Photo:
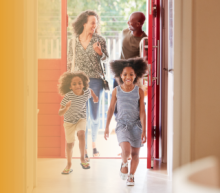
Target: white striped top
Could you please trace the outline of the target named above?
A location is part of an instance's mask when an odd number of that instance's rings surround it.
[[[90,89],[86,89],[88,90],[85,90],[83,95],[77,96],[79,95],[75,95],[73,91],[68,92],[64,97],[60,104],[63,106],[66,106],[66,103],[70,101],[71,101],[71,105],[67,112],[64,115],[64,122],[66,122],[73,123],[73,124],[77,123],[79,119],[86,119],[86,102],[87,102],[90,97],[91,99],[91,93]]]

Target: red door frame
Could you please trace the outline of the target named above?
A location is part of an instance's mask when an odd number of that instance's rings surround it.
[[[157,49],[156,66],[157,76],[156,93],[156,115],[155,113],[156,121],[156,125],[155,148],[155,158],[159,158],[159,146],[160,128],[159,121],[160,115],[159,117],[160,111],[160,92],[159,94],[160,88],[160,60],[158,60],[160,57],[160,0],[156,0],[156,8],[157,12],[156,21],[156,39],[158,48]]]
[[[153,9],[152,2],[153,1],[149,0],[148,3],[148,24],[148,62],[149,73],[148,78],[148,103],[147,122],[147,168],[150,169],[151,167],[151,150],[152,132],[152,121],[151,123],[152,117],[152,111],[151,113],[152,107],[152,18],[152,13]]]

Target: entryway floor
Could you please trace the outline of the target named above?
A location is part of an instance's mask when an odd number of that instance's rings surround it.
[[[68,175],[62,175],[61,173],[64,168],[66,164],[66,159],[54,159],[42,158],[38,159],[37,172],[37,187],[35,188],[33,193],[148,193],[146,192],[153,193],[172,193],[172,182],[169,178],[166,173],[166,164],[162,164],[160,160],[154,160],[155,169],[146,169],[146,159],[141,159],[137,170],[135,176],[135,186],[131,187],[126,186],[126,181],[121,180],[119,176],[119,171],[121,160],[119,159],[93,159],[90,161],[91,169],[87,170],[83,170],[80,164],[80,159],[73,159],[72,161],[73,165],[72,166],[73,172]]]

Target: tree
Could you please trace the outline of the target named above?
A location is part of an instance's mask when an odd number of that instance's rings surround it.
[[[108,37],[117,37],[119,32],[120,32],[125,28],[127,27],[127,21],[131,13],[136,11],[140,11],[144,13],[146,13],[146,0],[114,0],[116,1],[108,0],[68,0],[67,11],[68,9],[69,20],[70,18],[69,23],[72,23],[76,16],[81,13],[81,12],[89,9],[92,10],[96,11],[100,16],[101,20],[101,32],[103,36]],[[71,31],[71,25],[69,25],[68,29],[69,35]],[[145,30],[145,25],[144,28]]]

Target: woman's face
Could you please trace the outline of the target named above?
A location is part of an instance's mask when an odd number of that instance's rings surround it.
[[[136,77],[136,75],[133,68],[131,67],[125,67],[122,72],[121,74],[121,78],[124,84],[128,85],[126,86],[132,85]]]
[[[97,27],[98,23],[98,21],[96,17],[94,16],[88,16],[87,24],[86,22],[84,25],[84,30],[89,33],[94,33]]]
[[[70,88],[76,95],[82,95],[83,93],[83,89],[84,87],[82,79],[79,77],[74,77],[73,79],[72,77]]]

